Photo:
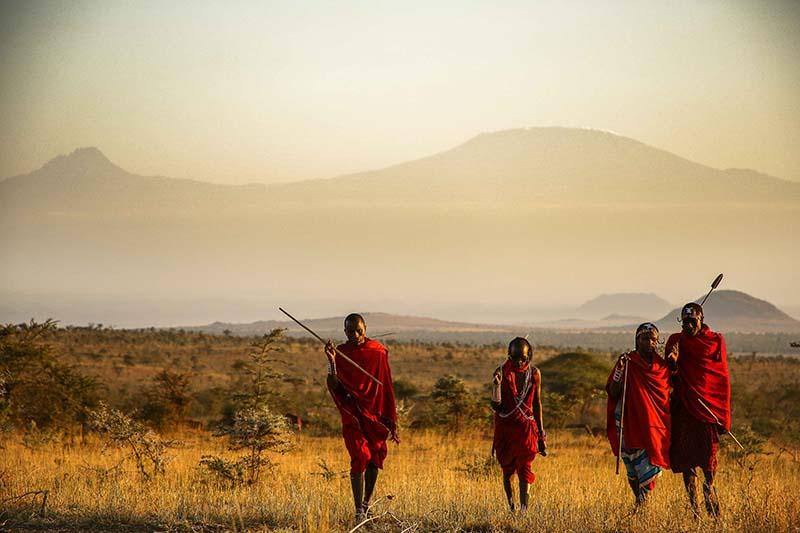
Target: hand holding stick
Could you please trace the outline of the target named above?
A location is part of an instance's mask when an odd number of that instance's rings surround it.
[[[373,381],[377,384],[383,386],[382,382],[380,381],[342,352],[338,348],[334,347],[331,342],[331,347],[333,347],[335,354],[344,359],[370,378]],[[313,331],[298,320],[282,308],[279,306],[279,310],[304,329],[318,340],[324,345],[329,344]]]

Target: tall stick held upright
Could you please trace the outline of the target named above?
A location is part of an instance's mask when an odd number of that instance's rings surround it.
[[[629,357],[627,354],[623,354],[622,359],[625,365],[624,369],[623,388],[621,401],[618,451],[616,462],[615,474],[618,475],[619,473],[620,457],[621,459],[623,441],[624,423],[625,405],[627,385],[627,381]]]

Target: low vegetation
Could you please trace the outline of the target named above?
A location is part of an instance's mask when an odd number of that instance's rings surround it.
[[[97,530],[112,527],[147,530],[342,530],[351,525],[347,456],[339,436],[338,415],[324,388],[325,366],[318,343],[284,337],[281,331],[249,338],[178,331],[123,331],[104,328],[58,328],[50,322],[4,326],[0,332],[0,446],[0,521],[5,527]],[[625,480],[613,476],[613,459],[604,436],[604,382],[616,356],[608,353],[537,348],[535,360],[543,375],[545,422],[550,437],[548,458],[537,458],[532,510],[524,517],[506,513],[498,469],[489,455],[491,444],[488,378],[504,357],[505,346],[388,342],[399,402],[403,444],[392,449],[379,485],[378,518],[370,526],[377,531],[527,530],[562,531],[694,530],[707,527],[732,530],[783,531],[800,528],[800,504],[791,489],[800,479],[800,360],[781,357],[736,357],[731,360],[734,430],[748,451],[735,450],[724,437],[718,488],[725,512],[720,522],[690,519],[679,478],[666,473],[646,511],[630,517],[631,500]]]

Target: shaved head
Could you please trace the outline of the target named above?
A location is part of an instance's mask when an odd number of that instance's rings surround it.
[[[345,325],[349,322],[356,324],[359,322],[365,326],[366,326],[366,323],[362,315],[356,313],[352,313],[348,315],[347,316],[344,321]]]

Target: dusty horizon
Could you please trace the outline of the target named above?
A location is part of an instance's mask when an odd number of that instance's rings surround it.
[[[259,305],[237,315],[236,301],[309,302],[309,316],[363,309],[475,320],[512,319],[524,309],[564,309],[606,292],[653,292],[673,303],[696,297],[718,272],[725,272],[727,286],[791,309],[800,304],[796,272],[800,251],[793,246],[800,220],[800,140],[800,3],[739,1],[678,6],[512,2],[497,6],[458,3],[388,5],[348,3],[113,3],[85,0],[69,4],[35,0],[0,5],[0,178],[32,173],[24,179],[0,181],[0,293],[86,295],[83,306],[124,316],[125,302],[230,300],[228,316],[213,316],[215,309],[190,309],[198,318],[242,320],[254,319]],[[84,146],[97,146],[118,169],[99,156],[36,170],[54,157]],[[222,184],[281,183],[280,187],[225,188],[206,184],[164,183],[141,176],[168,176]],[[182,323],[179,303],[155,322]],[[18,309],[59,303],[31,295]],[[136,320],[156,320],[157,305],[146,304]],[[347,175],[338,181],[286,183]],[[113,296],[94,306],[91,295]]]
[[[445,150],[478,133],[530,126],[592,127],[616,132],[716,168],[750,168],[784,179],[800,181],[800,96],[800,37],[794,30],[800,21],[800,5],[793,2],[633,6],[622,1],[597,5],[565,5],[555,2],[485,6],[409,4],[402,11],[387,5],[257,3],[241,2],[228,7],[208,2],[185,4],[109,4],[88,0],[67,5],[43,1],[5,2],[0,9],[0,177],[28,173],[50,157],[83,146],[98,146],[115,162],[134,173],[230,183],[277,182],[322,178],[382,167]]]

